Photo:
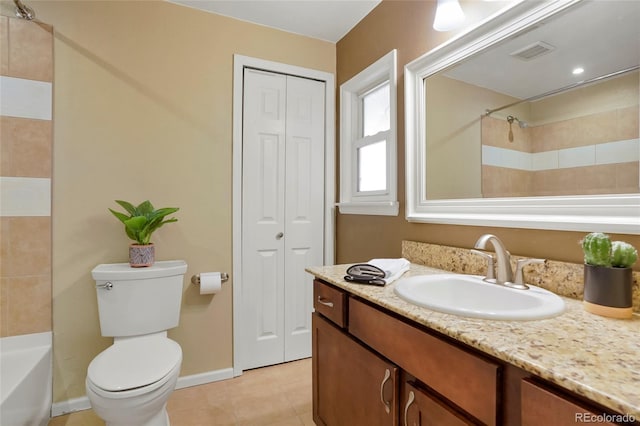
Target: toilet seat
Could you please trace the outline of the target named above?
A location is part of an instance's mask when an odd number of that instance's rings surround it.
[[[153,390],[148,387],[153,384],[158,385],[150,387],[155,388],[162,385],[166,378],[179,369],[182,358],[182,352],[180,346],[174,341],[165,337],[140,337],[117,342],[96,356],[90,364],[88,369],[87,380],[93,387],[108,393],[129,393],[134,390],[143,388],[146,392]]]

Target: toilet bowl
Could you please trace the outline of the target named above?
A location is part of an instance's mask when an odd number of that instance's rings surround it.
[[[161,335],[136,337],[118,341],[97,356],[90,364],[86,380],[87,395],[96,414],[104,420],[107,426],[168,426],[169,422],[166,410],[166,402],[173,391],[180,371],[182,356],[181,347],[161,333]]]
[[[182,362],[182,350],[178,343],[167,337],[167,330],[178,325],[182,294],[183,276],[187,267],[185,261],[161,261],[148,268],[132,268],[127,264],[100,264],[91,272],[96,284],[101,334],[115,338],[113,344],[95,357],[89,365],[85,382],[87,396],[95,413],[106,422],[106,426],[169,426],[166,404],[176,385]]]

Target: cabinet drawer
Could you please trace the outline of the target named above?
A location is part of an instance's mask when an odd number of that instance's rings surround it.
[[[497,422],[497,405],[499,365],[446,342],[441,339],[391,316],[356,299],[349,298],[349,332],[389,359],[393,360],[400,367],[435,391],[485,424],[494,426]]]
[[[468,426],[473,424],[447,405],[432,395],[414,386],[410,383],[405,383],[403,395],[404,406],[401,424],[405,426]]]
[[[346,293],[336,288],[330,286],[321,281],[316,279],[314,282],[314,309],[333,322],[337,325],[342,328],[346,327],[347,322],[346,319]]]
[[[616,424],[610,422],[598,421],[597,416],[601,414],[586,407],[581,404],[572,401],[549,389],[543,387],[528,380],[523,380],[521,386],[521,412],[523,426],[537,426],[543,424],[547,426],[558,426],[573,425],[583,423],[588,423],[594,425],[600,425],[613,426]]]

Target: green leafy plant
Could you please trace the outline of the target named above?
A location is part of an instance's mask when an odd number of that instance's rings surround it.
[[[159,228],[168,223],[175,222],[179,219],[173,218],[165,219],[165,217],[174,213],[180,209],[174,207],[155,209],[149,200],[144,201],[137,206],[122,200],[114,200],[125,209],[128,214],[122,213],[109,208],[110,212],[125,225],[125,231],[128,237],[133,240],[142,245],[150,244],[151,235]]]
[[[608,235],[601,233],[589,233],[581,242],[584,254],[584,260],[586,264],[597,266],[626,268],[630,267],[638,260],[638,254],[636,249],[631,245],[625,242],[619,241],[611,241]]]

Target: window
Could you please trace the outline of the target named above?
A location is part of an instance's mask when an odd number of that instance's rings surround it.
[[[341,114],[340,119],[340,201],[338,206],[342,214],[398,215],[396,157],[396,51],[393,50],[342,85],[340,89]]]

